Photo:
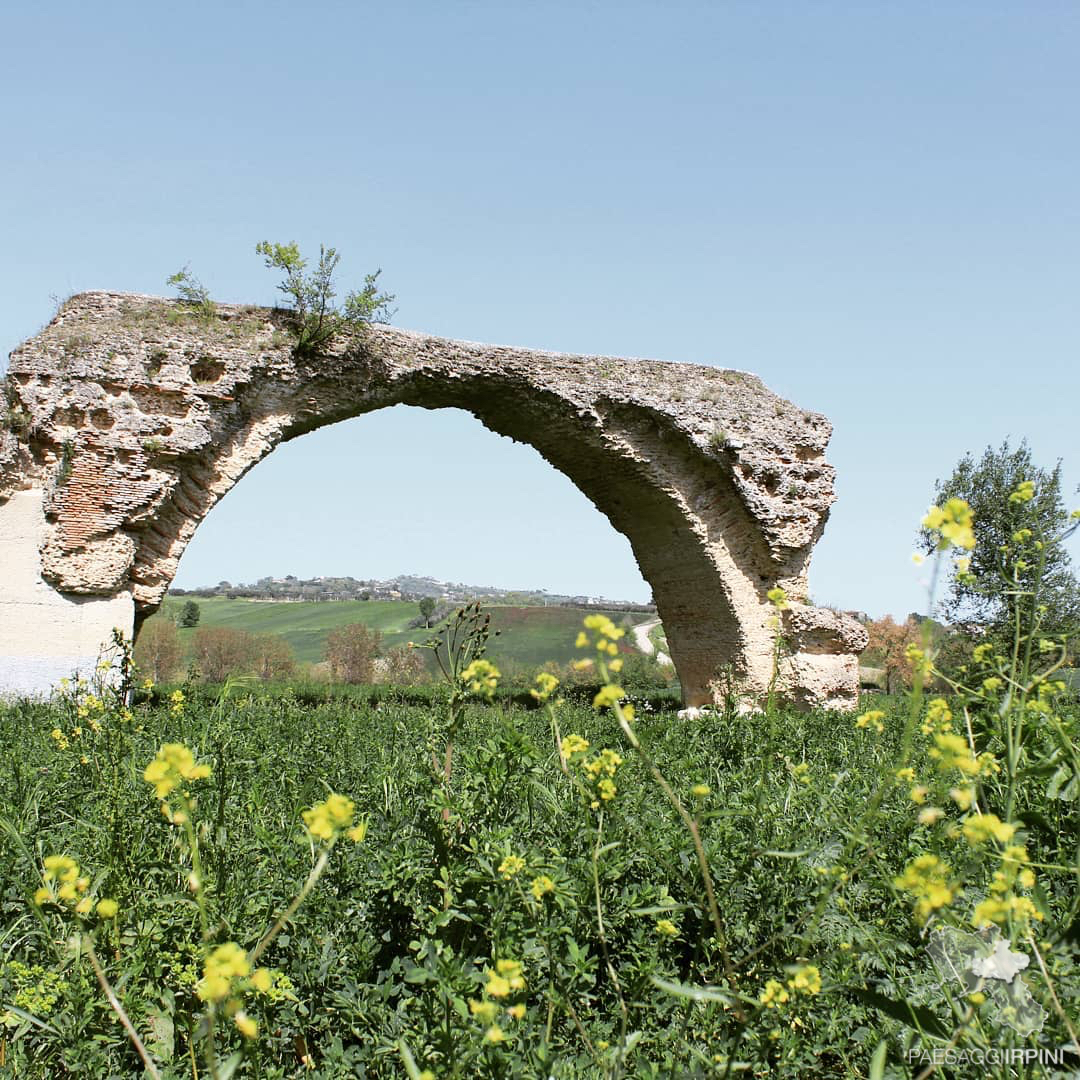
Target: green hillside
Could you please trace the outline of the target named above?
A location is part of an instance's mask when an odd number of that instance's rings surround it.
[[[408,623],[418,615],[417,603],[402,601],[275,602],[211,597],[197,600],[201,613],[200,626],[225,626],[259,634],[277,634],[289,642],[298,661],[312,663],[323,661],[326,637],[331,630],[352,623],[362,623],[383,633],[384,646],[388,648],[426,639],[425,629],[408,628]],[[525,606],[491,606],[492,627],[501,633],[491,639],[488,654],[494,661],[533,667],[552,659],[562,664],[579,656],[573,644],[586,612],[575,608]],[[167,596],[161,612],[153,618],[174,618],[186,598]],[[606,612],[618,624],[642,620],[642,614],[627,615],[623,612]],[[189,642],[195,629],[180,629],[181,639]]]

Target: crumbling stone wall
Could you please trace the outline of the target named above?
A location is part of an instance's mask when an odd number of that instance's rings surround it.
[[[136,621],[157,609],[197,526],[228,489],[279,443],[336,421],[395,404],[466,409],[494,431],[530,444],[577,485],[627,538],[653,591],[688,704],[711,701],[729,675],[751,693],[762,693],[769,683],[777,626],[766,593],[779,584],[792,602],[779,627],[787,643],[781,683],[788,695],[801,703],[850,708],[858,691],[857,653],[866,645],[865,630],[850,618],[806,605],[807,564],[833,501],[833,470],[822,457],[832,429],[826,419],[778,398],[751,374],[689,364],[571,355],[453,341],[376,325],[313,360],[296,357],[284,313],[251,307],[222,307],[206,321],[179,303],[151,297],[97,292],[72,297],[45,330],[10,354],[6,430],[0,436],[0,542],[5,542],[4,515],[16,491],[41,497],[39,581],[33,584],[65,597],[131,598]],[[0,621],[16,617],[0,591]]]

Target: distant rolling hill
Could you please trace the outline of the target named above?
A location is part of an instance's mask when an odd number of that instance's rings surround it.
[[[373,601],[277,602],[211,597],[195,599],[201,610],[200,626],[226,626],[258,634],[277,634],[290,643],[298,662],[316,663],[323,660],[326,637],[331,630],[352,623],[362,623],[381,632],[385,649],[427,639],[427,630],[407,626],[419,614],[417,604],[410,601]],[[489,642],[488,655],[493,661],[534,667],[553,659],[561,664],[582,655],[573,645],[585,615],[597,610],[556,607],[486,605],[492,616],[492,629],[502,631]],[[169,597],[155,618],[174,618],[187,597]],[[605,611],[618,626],[646,620],[646,614]],[[196,630],[180,629],[181,638],[187,645]],[[627,647],[633,649],[633,635],[626,634]]]

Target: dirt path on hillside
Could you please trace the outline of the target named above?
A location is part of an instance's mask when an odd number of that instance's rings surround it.
[[[643,654],[652,656],[655,652],[657,662],[662,665],[673,665],[670,657],[665,653],[656,649],[649,636],[653,629],[660,625],[660,618],[653,618],[632,627],[636,645]]]

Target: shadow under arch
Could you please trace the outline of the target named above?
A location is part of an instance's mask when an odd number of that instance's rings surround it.
[[[454,341],[377,325],[316,359],[294,356],[278,313],[256,308],[221,308],[212,325],[187,317],[175,302],[95,292],[74,298],[42,334],[13,353],[10,380],[33,414],[35,435],[27,439],[18,471],[44,489],[45,532],[41,560],[43,578],[63,593],[113,595],[129,589],[139,619],[157,609],[200,522],[245,473],[282,443],[319,428],[397,404],[467,410],[492,431],[529,444],[572,481],[627,539],[654,595],[688,704],[714,700],[723,671],[731,670],[750,694],[763,694],[772,675],[776,614],[766,595],[780,585],[793,602],[782,627],[792,649],[782,680],[787,694],[801,703],[850,707],[855,701],[861,628],[840,615],[806,606],[806,570],[832,500],[832,471],[822,458],[830,431],[828,422],[777,397],[752,375],[696,365],[567,355]],[[62,366],[63,343],[82,331],[86,353]],[[61,483],[56,464],[62,452],[71,458]]]

